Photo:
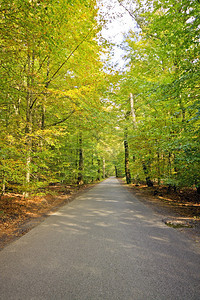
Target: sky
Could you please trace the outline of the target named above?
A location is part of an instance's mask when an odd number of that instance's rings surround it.
[[[107,21],[105,26],[101,32],[102,36],[109,42],[114,43],[116,46],[113,47],[113,53],[111,61],[113,65],[118,65],[114,68],[120,69],[124,69],[124,63],[123,56],[125,55],[125,51],[120,47],[121,43],[124,41],[124,37],[128,34],[129,30],[135,30],[136,24],[134,20],[124,8],[119,4],[118,0],[98,0],[100,9],[100,13],[101,13]],[[126,5],[126,1],[123,1],[124,5]],[[128,3],[126,8],[129,8]]]

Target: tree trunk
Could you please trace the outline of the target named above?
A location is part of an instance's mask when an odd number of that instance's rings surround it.
[[[115,167],[115,175],[117,179],[118,177],[118,171],[116,165]]]
[[[159,169],[161,169],[160,166],[160,154],[158,149],[157,156],[157,172],[158,176],[157,174],[158,181],[158,185],[160,185],[161,170]]]
[[[34,81],[33,77],[34,71],[34,59],[35,61],[34,51],[32,51],[32,56],[28,48],[27,63],[27,82],[26,103],[26,126],[25,131],[27,135],[27,141],[26,145],[27,149],[26,162],[26,175],[25,179],[26,191],[24,194],[25,197],[28,197],[29,193],[30,184],[31,170],[31,162],[32,142],[32,136],[31,138],[32,130],[32,102],[33,100],[32,89]]]
[[[50,83],[49,80],[49,71],[50,73],[49,69],[50,59],[48,55],[47,62],[47,67],[46,80],[45,89],[46,89],[45,93],[46,93]],[[45,106],[46,105],[42,104],[41,119],[41,129],[44,130],[45,126],[45,115],[46,109],[45,111]],[[46,94],[45,96],[45,103],[46,101]]]
[[[98,167],[98,171],[97,180],[100,181],[101,177],[101,163],[100,159],[97,159]]]
[[[103,158],[103,177],[105,180],[105,158]]]
[[[125,156],[125,170],[126,180],[127,184],[130,184],[131,182],[131,176],[129,168],[129,153],[128,144],[127,140],[124,140]]]
[[[131,92],[129,96],[130,101],[131,113],[133,125],[133,130],[136,130],[137,129],[136,116],[135,112],[134,103],[133,95]],[[136,158],[134,154],[133,156],[133,162],[134,160],[134,163]]]
[[[93,171],[94,161],[94,156],[92,151],[92,159],[91,163],[92,167],[92,175],[93,175]],[[94,177],[92,176],[91,181],[93,182],[94,181]]]
[[[130,99],[131,112],[133,125],[135,128],[136,124],[136,116],[134,106],[133,94],[131,92],[130,95],[129,99]]]
[[[172,156],[170,152],[168,154],[168,177],[171,178],[172,172],[171,156]]]
[[[153,182],[151,181],[149,173],[149,169],[145,163],[143,161],[143,169],[144,173],[146,176],[146,183],[148,187],[152,187],[153,186]]]
[[[78,171],[79,169],[77,183],[78,184],[80,185],[83,184],[83,156],[82,141],[82,133],[80,133],[79,140],[79,156]]]

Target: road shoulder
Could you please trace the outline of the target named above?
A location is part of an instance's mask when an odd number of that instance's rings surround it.
[[[126,188],[140,201],[144,204],[152,209],[154,213],[160,217],[160,218],[166,225],[171,227],[186,235],[190,240],[200,245],[200,218],[192,216],[195,214],[194,211],[195,208],[192,205],[192,213],[187,205],[181,205],[175,202],[169,201],[164,197],[160,197],[156,195],[153,195],[152,190],[148,191],[134,186],[135,185],[128,185],[124,183],[120,178],[119,182]],[[199,205],[196,209],[196,216],[199,212]]]

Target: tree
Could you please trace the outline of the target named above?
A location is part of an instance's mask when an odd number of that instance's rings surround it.
[[[146,174],[146,178],[150,176],[157,182],[163,182],[175,186],[199,186],[199,175],[197,170],[199,163],[199,132],[198,125],[199,121],[198,94],[198,81],[199,67],[198,28],[199,24],[198,13],[198,1],[153,1],[146,1],[146,5],[141,7],[138,0],[138,9],[134,11],[133,16],[139,23],[141,31],[137,34],[131,32],[128,40],[129,48],[129,71],[122,75],[121,86],[119,97],[122,104],[123,100],[122,94],[127,97],[130,92],[134,94],[136,115],[137,115],[137,129],[131,130],[133,137],[129,144],[131,149],[138,149],[134,154],[135,159],[131,172],[143,178],[142,171]],[[138,168],[138,164],[143,165],[143,168]]]
[[[66,169],[73,166],[72,171],[77,180],[79,166],[76,164],[77,158],[77,152],[66,145],[66,139],[73,141],[73,149],[77,148],[77,132],[76,125],[79,129],[79,119],[84,123],[82,127],[93,126],[92,113],[100,109],[100,96],[103,90],[102,85],[105,75],[101,70],[100,53],[101,46],[97,44],[96,35],[99,30],[96,18],[97,12],[96,1],[54,1],[28,1],[14,0],[10,1],[4,0],[0,7],[2,12],[1,27],[1,42],[2,40],[0,70],[3,75],[1,81],[1,116],[0,120],[3,130],[1,134],[1,162],[0,166],[1,178],[1,186],[4,191],[7,184],[11,187],[11,183],[20,190],[26,192],[50,181],[64,179],[67,171],[68,178],[73,178]],[[64,157],[73,151],[74,163]],[[60,164],[60,171],[56,170],[54,164]],[[67,148],[67,153],[64,156],[62,150]],[[75,128],[71,128],[74,122]]]

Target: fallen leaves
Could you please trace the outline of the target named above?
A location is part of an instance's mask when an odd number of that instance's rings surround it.
[[[70,197],[74,194],[80,189],[86,188],[85,186],[81,187],[73,186],[67,185],[69,186],[55,185],[57,186],[50,187],[46,190],[47,196],[33,196],[27,199],[26,199],[21,195],[12,193],[6,194],[0,197],[0,248],[2,248],[10,241],[15,237],[21,236],[29,230],[24,229],[20,230],[21,226],[32,220],[39,218],[48,214],[54,209],[58,208],[61,205],[66,203],[70,201]]]

